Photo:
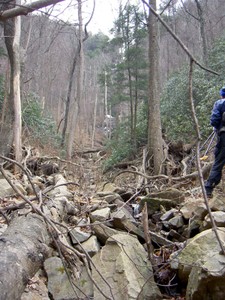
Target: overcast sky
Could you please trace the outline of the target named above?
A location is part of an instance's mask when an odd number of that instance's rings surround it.
[[[116,0],[96,0],[96,4],[95,11],[93,18],[90,24],[90,29],[93,33],[97,33],[98,31],[102,31],[106,35],[113,26],[113,21],[117,18],[118,14],[118,1]]]
[[[95,10],[93,18],[88,26],[88,30],[94,34],[100,31],[109,36],[109,32],[113,25],[114,20],[118,18],[119,6],[121,2],[123,6],[129,1],[127,0],[95,0]],[[73,0],[65,0],[55,6],[54,10],[54,14],[57,18],[61,18],[65,21],[69,20],[73,22],[77,22],[77,2]],[[89,19],[91,13],[93,9],[93,0],[83,0],[82,10],[84,21],[82,22],[86,23]],[[129,0],[132,5],[133,4],[137,4],[141,2],[140,0]],[[74,7],[75,4],[75,9]]]

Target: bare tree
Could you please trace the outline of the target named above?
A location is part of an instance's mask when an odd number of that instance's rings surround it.
[[[22,125],[21,110],[20,81],[21,77],[20,62],[20,48],[21,26],[21,17],[17,16],[14,21],[15,21],[15,28],[13,42],[12,50],[13,52],[13,82],[14,104],[14,147],[15,157],[16,161],[21,162],[22,158]],[[16,4],[20,4],[19,3],[20,0],[17,0]]]
[[[4,28],[5,42],[8,53],[10,64],[10,90],[9,101],[7,107],[8,108],[7,113],[5,126],[6,126],[3,130],[5,134],[8,133],[8,138],[13,137],[14,145],[15,158],[20,162],[22,157],[21,136],[21,127],[22,129],[21,120],[21,112],[20,89],[20,43],[21,23],[19,15],[18,17],[8,20],[4,22]],[[3,7],[6,9],[10,6],[7,4]],[[14,0],[13,5],[17,4]],[[8,142],[12,143],[12,141],[8,140]]]
[[[40,1],[35,1],[31,3],[24,5],[19,5],[21,6],[10,8],[13,6],[11,5],[15,6],[15,3],[12,1],[11,3],[10,1],[11,7],[9,7],[9,2],[6,3],[2,5],[4,8],[4,5],[7,5],[3,10],[0,15],[0,21],[4,21],[3,22],[8,19],[13,18],[17,16],[26,15],[34,11],[47,6],[56,4],[60,2],[62,2],[65,0],[38,0]]]
[[[35,10],[36,9],[60,2],[61,0],[40,1],[32,3],[27,6],[21,6],[19,1],[15,0],[11,2],[6,2],[2,4],[3,11],[0,16],[0,20],[4,22],[4,28],[5,42],[8,53],[10,64],[10,92],[8,106],[8,112],[7,121],[4,128],[5,134],[7,138],[7,144],[12,145],[13,142],[14,144],[15,159],[19,162],[21,162],[22,156],[22,145],[21,138],[22,126],[21,114],[20,81],[20,46],[21,26],[21,22],[20,15],[25,14],[25,15]],[[9,138],[13,136],[13,140]],[[19,5],[18,8],[14,6]]]
[[[83,29],[82,8],[82,4],[81,0],[77,0],[78,4],[78,13],[79,27],[78,32],[79,30],[78,36],[79,50],[78,55],[77,78],[76,95],[75,100],[73,104],[73,106],[72,113],[73,111],[71,125],[68,138],[67,151],[67,158],[71,160],[74,139],[76,126],[77,124],[77,120],[79,109],[79,107],[82,95],[83,89],[83,65],[84,61],[83,44]]]
[[[69,77],[69,83],[66,98],[66,107],[65,112],[64,123],[63,127],[62,134],[61,146],[64,146],[66,137],[66,133],[68,125],[69,117],[69,112],[71,104],[72,90],[73,83],[76,66],[80,49],[79,44],[74,55],[70,72]]]
[[[152,158],[153,166],[154,170],[154,174],[158,174],[161,170],[163,159],[163,143],[161,126],[160,105],[160,101],[158,85],[159,79],[159,58],[158,35],[158,25],[157,20],[149,8],[148,32],[149,34],[149,82],[149,92],[148,101],[149,105],[148,118],[148,145],[149,157]],[[154,1],[149,1],[149,6],[151,2],[151,5],[152,8],[156,9],[156,0],[152,0]]]
[[[67,151],[67,159],[71,159],[72,156],[73,144],[75,136],[75,132],[78,119],[78,115],[80,108],[81,102],[83,97],[83,93],[84,71],[84,43],[87,38],[88,38],[87,27],[92,18],[94,12],[95,6],[95,4],[92,13],[88,21],[85,25],[83,30],[82,4],[82,0],[77,0],[78,4],[78,19],[79,23],[78,36],[78,47],[77,68],[76,93],[75,100],[72,107],[72,117],[71,124],[68,136]]]

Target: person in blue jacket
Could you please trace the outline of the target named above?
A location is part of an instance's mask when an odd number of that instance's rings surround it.
[[[215,154],[215,159],[209,175],[208,179],[205,184],[206,193],[208,197],[212,197],[212,192],[216,185],[218,185],[221,180],[222,175],[222,171],[225,164],[225,85],[220,91],[220,93],[221,99],[217,100],[214,105],[211,116],[210,120],[210,124],[213,126],[215,131],[216,131],[217,137],[217,143],[215,149],[214,156]]]

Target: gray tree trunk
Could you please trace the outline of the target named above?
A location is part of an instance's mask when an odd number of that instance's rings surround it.
[[[163,159],[163,145],[161,125],[160,106],[160,98],[158,86],[159,78],[159,58],[158,35],[158,24],[157,20],[151,11],[149,11],[149,21],[148,25],[149,31],[149,89],[149,97],[148,104],[149,102],[148,125],[148,146],[149,156],[152,160],[154,170],[154,174],[158,174],[161,170]],[[149,4],[154,9],[156,9],[156,0],[151,0]]]
[[[13,81],[14,75],[14,59],[15,59],[13,51],[13,43],[15,32],[15,21],[14,19],[10,19],[4,22],[4,30],[5,42],[9,59],[10,70],[9,79],[9,94],[6,98],[5,108],[4,115],[5,115],[4,122],[2,125],[1,132],[1,153],[5,155],[8,155],[11,150],[11,147],[13,143],[13,133],[14,111],[14,79]],[[7,3],[3,5],[3,10],[8,10],[9,6],[9,4]]]
[[[199,18],[200,28],[200,32],[202,43],[203,57],[203,61],[206,67],[208,64],[208,57],[207,40],[205,30],[205,20],[204,15],[203,8],[199,0],[195,0],[195,1],[197,8]]]
[[[71,126],[69,133],[67,149],[67,159],[71,159],[72,156],[73,144],[75,136],[75,132],[76,128],[78,115],[79,111],[79,108],[81,101],[83,93],[83,75],[84,77],[83,70],[84,66],[84,62],[83,35],[83,31],[82,10],[82,4],[81,0],[77,0],[78,4],[78,9],[79,29],[79,53],[78,62],[77,69],[78,67],[77,74],[77,83],[76,96],[75,103],[72,117]]]
[[[21,26],[21,17],[19,16],[15,18],[15,30],[13,42],[13,68],[14,69],[13,76],[13,88],[14,110],[14,144],[15,160],[20,163],[22,160],[22,121],[21,102],[20,87],[21,83],[20,56],[20,48]],[[20,5],[20,1],[17,0],[16,3]]]

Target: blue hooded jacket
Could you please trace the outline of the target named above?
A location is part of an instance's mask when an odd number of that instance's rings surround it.
[[[224,98],[216,101],[213,108],[210,120],[210,124],[218,131],[221,128],[222,124],[221,124],[223,112],[225,112],[225,98]]]

